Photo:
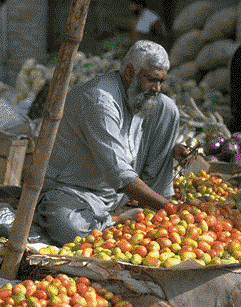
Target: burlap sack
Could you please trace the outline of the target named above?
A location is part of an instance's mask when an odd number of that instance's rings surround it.
[[[237,19],[236,8],[237,10],[236,6],[228,8],[224,8],[219,10],[209,17],[205,24],[203,31],[203,36],[206,41],[212,41],[225,38],[226,37],[231,34],[235,30]]]
[[[206,74],[202,80],[202,84],[204,82],[208,84],[210,89],[213,89],[223,91],[221,90],[229,91],[230,81],[230,73],[228,68],[220,68],[213,71],[211,71]]]
[[[204,42],[202,34],[202,31],[196,29],[188,32],[179,37],[174,44],[170,52],[170,57],[169,57],[171,65],[171,66],[175,66],[180,64],[188,60],[193,60],[197,54],[200,50]]]
[[[231,57],[233,55],[240,44],[231,40],[219,40],[215,42],[210,44],[205,45],[202,49],[198,54],[195,61],[196,64],[199,69],[213,69],[218,67],[219,66],[227,66]]]
[[[149,273],[153,278],[162,288],[165,293],[167,301],[174,307],[197,307],[216,306],[225,307],[238,306],[235,298],[235,302],[233,302],[232,295],[240,295],[241,283],[241,269],[234,270],[226,269],[209,269],[207,270],[198,270],[176,271],[169,271],[154,273]]]
[[[197,73],[198,71],[198,69],[196,65],[195,61],[190,61],[192,62],[187,62],[180,65],[171,70],[169,74],[177,77],[183,79],[181,80],[186,80],[193,79]]]
[[[174,31],[183,32],[185,32],[194,29],[201,28],[211,13],[215,10],[215,6],[209,1],[197,1],[193,3],[192,3],[184,8],[174,21],[173,27]]]

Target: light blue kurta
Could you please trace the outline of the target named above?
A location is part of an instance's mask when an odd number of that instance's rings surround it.
[[[132,114],[128,104],[128,100],[123,87],[119,72],[111,72],[97,77],[80,86],[75,86],[69,93],[66,100],[64,112],[60,125],[48,167],[41,197],[45,197],[43,202],[38,205],[38,211],[39,224],[46,228],[54,222],[46,221],[46,215],[60,215],[56,213],[52,214],[55,209],[71,204],[67,211],[66,215],[71,214],[76,223],[82,225],[81,234],[88,234],[93,227],[102,229],[112,225],[111,213],[118,207],[127,203],[128,199],[127,195],[120,193],[121,189],[130,183],[138,176],[148,185],[158,193],[166,197],[174,195],[172,180],[173,158],[173,148],[178,135],[179,121],[179,114],[178,109],[173,101],[163,94],[159,94],[157,108],[152,115],[145,117],[141,114]],[[93,218],[88,224],[76,222],[78,218],[73,215],[73,210],[81,215],[77,208],[89,210],[87,215]],[[55,227],[62,227],[58,222]],[[69,222],[63,227],[68,228]],[[50,207],[54,204],[54,209]]]

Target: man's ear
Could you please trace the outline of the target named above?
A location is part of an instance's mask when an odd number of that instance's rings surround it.
[[[132,79],[133,78],[135,73],[134,68],[132,64],[128,64],[125,69],[124,76],[125,74],[125,78],[128,83],[130,83]]]

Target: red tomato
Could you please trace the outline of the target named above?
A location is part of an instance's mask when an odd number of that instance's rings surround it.
[[[4,300],[5,299],[12,296],[12,291],[8,289],[0,289],[0,299]]]
[[[230,233],[233,227],[232,223],[230,222],[232,221],[226,221],[228,220],[222,222],[224,232],[225,231],[229,231]]]
[[[191,214],[193,211],[193,207],[185,204],[186,205],[182,205],[181,209],[182,208],[181,210],[186,210],[190,212]]]
[[[217,250],[211,249],[206,252],[212,257],[210,258],[214,258],[218,256],[218,254]]]
[[[122,232],[123,234],[128,233],[130,233],[131,232],[129,227],[125,226],[124,228],[123,226]]]
[[[34,292],[35,294],[36,288],[31,289],[33,288],[29,288],[28,290],[27,288],[26,297],[29,297],[33,296]]]
[[[137,254],[141,256],[141,257],[145,257],[146,256],[148,252],[146,247],[144,246],[138,245],[140,246],[136,246],[132,251],[132,254]]]
[[[231,231],[231,234],[241,234],[241,232],[235,228],[234,227]]]
[[[165,237],[168,238],[168,230],[165,228],[161,228],[157,230],[156,237],[157,238]],[[168,226],[170,227],[173,225]]]
[[[178,229],[177,226],[173,225],[172,225],[168,227],[168,232],[171,233],[175,232],[178,233]]]
[[[215,225],[217,221],[216,217],[213,215],[208,215],[205,219],[205,220],[207,223],[209,227],[211,227]]]
[[[15,294],[21,292],[22,292],[23,288],[26,292],[26,288],[20,283],[15,285],[14,285],[12,289],[12,293]]]
[[[141,212],[137,214],[135,218],[136,222],[139,222],[137,223],[144,221],[145,217],[145,216],[143,212]]]
[[[217,233],[220,232],[224,231],[223,230],[223,225],[221,221],[217,221],[215,225],[211,227],[211,230]]]
[[[178,255],[181,255],[185,252],[192,252],[193,250],[192,246],[186,244],[182,246],[182,248],[178,251]]]
[[[125,225],[129,225],[131,223],[131,219],[130,221],[129,219],[125,221]]]
[[[69,288],[70,287],[72,283],[68,280],[66,279],[62,279],[61,281],[62,285],[66,288]]]
[[[79,304],[78,303],[82,297],[81,296],[79,293],[75,293],[71,298],[69,302],[71,306],[74,306],[75,304]]]
[[[241,234],[236,232],[237,233],[234,232],[230,234],[232,235],[230,236],[232,240],[236,239],[241,241]]]
[[[156,229],[153,229],[149,230],[146,234],[147,237],[153,239],[155,238],[158,230]]]
[[[211,246],[205,241],[202,240],[198,242],[198,248],[205,252],[205,253],[212,248],[211,247]]]
[[[197,212],[194,216],[194,219],[195,223],[198,223],[205,219],[207,216],[206,212],[200,211],[201,212]]]
[[[40,300],[41,299],[42,299],[46,300],[47,298],[47,293],[43,290],[36,290],[33,295],[35,297]]]
[[[87,302],[87,306],[92,306],[93,301],[96,301],[96,292],[94,291],[95,292],[91,291],[89,291],[85,293],[84,292],[83,296],[86,300]],[[93,305],[94,307],[95,305],[93,303]]]
[[[144,246],[150,245],[148,244],[152,241],[151,238],[147,237],[148,238],[145,238],[139,243]]]
[[[43,279],[50,283],[51,282],[53,281],[54,277],[50,276],[52,275],[48,275]]]
[[[167,213],[167,214],[171,215],[177,213],[177,210],[174,204],[172,203],[168,203],[165,205],[165,209]]]
[[[196,240],[199,236],[200,235],[199,231],[196,227],[192,226],[193,227],[188,227],[187,231],[186,232],[186,236],[194,240]]]
[[[185,220],[189,225],[189,223],[193,224],[194,222],[194,216],[191,214],[186,214],[183,216],[183,220]]]
[[[69,277],[67,275],[63,274],[59,274],[55,277],[62,281],[63,280],[69,280]]]
[[[227,237],[226,236],[225,232],[218,232],[217,235],[217,240],[223,242],[225,242]]]
[[[79,248],[79,249],[83,250],[88,248],[92,248],[92,244],[87,242],[84,242],[86,243],[82,243]]]
[[[129,253],[133,248],[132,246],[127,240],[123,239],[118,242],[118,246],[122,249],[121,250],[123,253],[128,251]]]
[[[67,294],[67,287],[63,286],[59,286],[61,287],[58,287],[58,293],[61,294]]]
[[[121,238],[123,234],[121,229],[117,229],[113,231],[115,232],[113,234],[115,239]]]
[[[4,299],[4,306],[13,306],[14,305],[14,301],[13,297],[6,297],[8,298]]]
[[[172,214],[174,215],[170,215],[169,219],[172,224],[175,225],[179,224],[180,220],[180,217],[176,214]]]
[[[225,246],[227,246],[231,241],[232,243],[232,239],[230,237],[226,237],[224,244],[225,242]]]
[[[146,225],[143,223],[136,223],[135,225],[135,229],[145,231],[146,229]]]
[[[180,235],[176,232],[172,232],[171,234],[170,232],[169,239],[173,242],[171,243],[176,243],[181,244],[181,240]]]
[[[226,220],[226,218],[221,214],[216,216],[217,217],[217,221],[220,222],[221,221],[222,222]]]
[[[158,211],[157,214],[158,215],[163,218],[167,217],[167,213],[166,210],[162,209]]]
[[[76,284],[77,294],[78,292],[81,296],[82,295],[88,291],[89,287],[90,286],[88,286],[84,283],[80,282]]]
[[[35,285],[33,281],[31,280],[26,280],[21,283],[27,288],[31,287]]]
[[[20,301],[18,305],[19,306],[24,307],[28,307],[27,301],[24,299]]]
[[[223,243],[219,241],[215,241],[213,244],[212,249],[216,250],[217,251],[223,251],[224,249]]]
[[[101,246],[102,247],[105,249],[111,249],[116,247],[116,244],[112,242],[108,241],[104,242]]]
[[[154,215],[154,216],[152,220],[152,223],[158,223],[158,224],[162,222],[163,218],[159,215],[158,214]]]
[[[160,227],[167,229],[173,224],[168,220],[163,220],[160,225]]]
[[[201,257],[204,252],[204,251],[198,248],[194,249],[193,250],[193,251],[196,255],[197,259],[201,259]]]

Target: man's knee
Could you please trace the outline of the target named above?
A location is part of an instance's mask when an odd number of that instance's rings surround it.
[[[35,219],[39,226],[40,226],[47,232],[51,239],[57,242],[61,245],[73,241],[76,235],[84,237],[88,235],[94,228],[97,228],[97,224],[94,218],[94,215],[91,209],[81,200],[76,196],[70,195],[61,191],[52,191],[46,194],[39,203],[37,207]]]

